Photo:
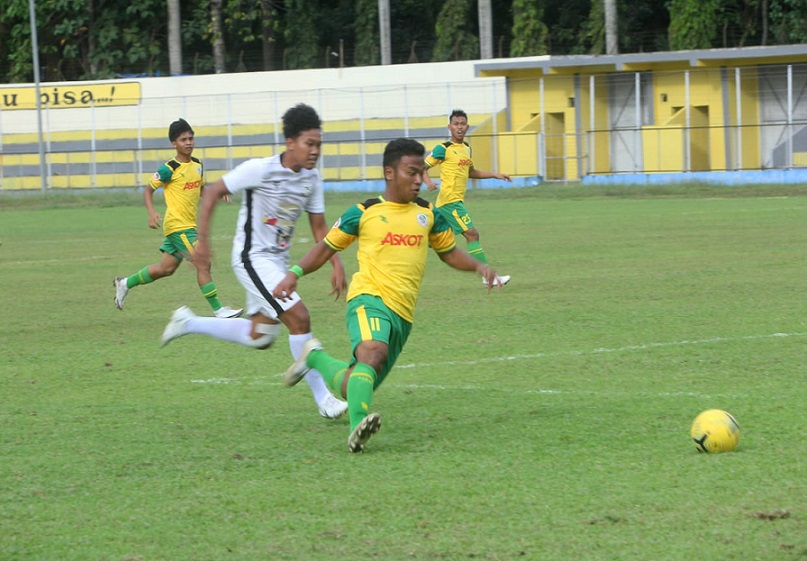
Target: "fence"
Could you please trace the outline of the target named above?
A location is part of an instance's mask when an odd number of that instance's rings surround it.
[[[499,78],[337,88],[273,90],[167,96],[144,80],[141,97],[112,107],[93,103],[65,110],[46,103],[42,111],[46,188],[125,188],[145,185],[148,176],[173,153],[165,136],[168,123],[181,115],[193,123],[197,138],[196,155],[204,160],[209,181],[248,158],[273,155],[284,149],[280,116],[287,107],[301,101],[316,107],[323,119],[324,145],[319,167],[326,182],[381,180],[381,155],[386,141],[401,136],[417,138],[429,148],[447,137],[446,114],[457,105],[469,112],[475,164],[482,169],[502,171],[516,177],[540,177],[550,181],[567,181],[598,174],[636,174],[807,168],[807,64],[677,71],[645,71],[590,75]],[[36,112],[30,108],[11,111],[0,102],[0,190],[39,189],[41,185],[39,144],[36,133]],[[258,79],[249,75],[229,78],[232,89],[246,89],[238,80]],[[58,99],[53,87],[47,101]],[[207,89],[194,84],[193,91]]]

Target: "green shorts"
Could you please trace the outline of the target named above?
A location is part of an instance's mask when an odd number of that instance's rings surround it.
[[[193,255],[195,247],[197,243],[197,233],[195,229],[187,229],[168,234],[160,248],[161,252],[170,254],[180,261]]]
[[[436,211],[441,213],[450,226],[455,235],[459,235],[468,230],[474,228],[472,220],[463,202],[458,201],[456,202],[448,203],[440,207],[436,207]]]
[[[371,340],[385,342],[388,346],[388,357],[382,371],[377,373],[374,389],[380,385],[393,367],[407,340],[412,328],[412,324],[406,321],[384,304],[380,297],[363,294],[355,297],[347,303],[347,310],[346,321],[354,356],[351,365],[356,363],[355,352],[358,345],[363,341]]]

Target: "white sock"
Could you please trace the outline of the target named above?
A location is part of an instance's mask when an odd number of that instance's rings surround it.
[[[225,341],[237,343],[242,345],[249,346],[252,340],[250,336],[251,330],[251,321],[244,318],[232,318],[224,319],[212,317],[199,316],[189,319],[186,325],[187,333],[201,334]]]
[[[320,373],[316,369],[312,369],[304,376],[318,405],[322,403],[323,401],[330,393]],[[304,343],[313,337],[310,333],[295,335],[289,334],[289,346],[294,360],[296,360],[302,355]]]

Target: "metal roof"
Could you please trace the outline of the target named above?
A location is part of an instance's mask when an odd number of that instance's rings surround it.
[[[611,55],[587,55],[541,56],[493,60],[476,63],[474,67],[476,76],[504,76],[514,72],[546,74],[567,74],[582,71],[610,72],[650,68],[660,65],[667,67],[717,67],[730,65],[737,66],[790,63],[807,63],[807,44],[793,45],[697,50],[673,51]]]

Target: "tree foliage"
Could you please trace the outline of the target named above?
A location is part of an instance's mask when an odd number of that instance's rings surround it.
[[[541,3],[533,0],[513,0],[513,18],[512,39],[510,55],[514,57],[542,55],[547,54],[547,37],[548,29],[543,20],[543,7]]]
[[[435,22],[435,30],[437,39],[433,53],[433,60],[437,61],[460,60],[479,58],[479,45],[478,34],[475,30],[474,19],[476,17],[475,4],[472,0],[445,0]]]
[[[705,49],[713,47],[719,29],[721,4],[719,0],[670,0],[669,10],[671,14],[669,32],[671,49],[676,50]]]
[[[769,11],[772,31],[777,43],[783,44],[796,43],[807,43],[807,0],[771,0],[769,6]]]
[[[317,66],[319,56],[318,37],[316,23],[317,12],[315,3],[308,0],[286,0],[286,5],[284,25],[284,33],[287,47],[285,59],[286,67],[290,69],[298,69],[313,68]]]
[[[380,62],[377,0],[181,0],[182,72],[188,74],[320,67],[338,65],[372,65]],[[36,0],[39,61],[42,81],[88,80],[130,75],[156,75],[169,73],[167,0]],[[620,53],[668,50],[807,43],[807,0],[636,0],[618,2],[618,38]],[[494,47],[496,57],[544,54],[604,54],[603,0],[492,0]],[[441,3],[425,3],[421,0],[396,0],[390,3],[392,58],[393,64],[479,58],[477,6],[476,0],[445,0]],[[34,77],[28,0],[4,0],[0,16],[0,83],[31,82]]]
[[[363,66],[380,64],[381,59],[380,48],[379,13],[377,0],[357,0],[355,4],[355,35],[356,45],[354,61],[357,66]]]

